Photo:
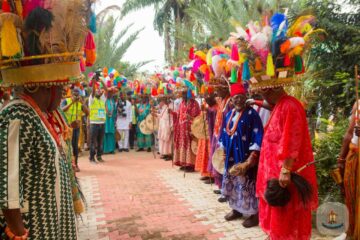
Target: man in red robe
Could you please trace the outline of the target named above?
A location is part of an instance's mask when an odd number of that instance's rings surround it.
[[[174,161],[175,165],[180,166],[180,169],[189,172],[194,172],[195,160],[196,156],[191,149],[191,142],[193,139],[191,132],[191,124],[194,118],[199,115],[201,111],[199,105],[197,101],[193,99],[191,93],[188,89],[182,92],[182,101],[180,105],[179,111],[177,115],[177,125],[178,129],[177,136],[173,139],[176,140],[175,147]]]
[[[305,206],[302,202],[291,180],[290,172],[295,171],[305,164],[313,161],[313,153],[304,109],[300,102],[296,99],[287,95],[282,87],[261,90],[261,93],[266,101],[270,104],[274,106],[270,119],[266,127],[261,149],[257,180],[256,189],[257,196],[259,197],[259,219],[261,228],[269,235],[272,240],[306,240],[311,238],[311,211],[317,208],[318,202],[316,173],[313,165],[302,171],[300,175],[308,181],[313,189],[313,194],[310,202]],[[291,196],[290,202],[285,207],[273,207],[268,204],[264,197],[268,180],[273,179],[279,179],[280,186],[289,189]]]

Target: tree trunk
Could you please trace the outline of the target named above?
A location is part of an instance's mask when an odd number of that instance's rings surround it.
[[[184,45],[183,41],[177,37],[182,34],[182,27],[183,29],[186,25],[184,24],[184,20],[185,16],[184,7],[182,7],[178,5],[177,4],[174,8],[175,27],[174,42],[174,61],[177,62],[181,60],[181,54],[184,50]]]
[[[165,29],[164,34],[165,50],[165,61],[169,63],[171,62],[171,46],[170,31],[170,27],[168,22],[165,23],[164,31]]]

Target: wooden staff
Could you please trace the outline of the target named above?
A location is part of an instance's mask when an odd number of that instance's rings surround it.
[[[359,128],[359,90],[358,92],[359,82],[358,67],[359,66],[355,65],[355,74],[356,94],[356,118],[357,116],[356,123],[356,127],[354,128]],[[356,238],[360,236],[360,230],[359,223],[357,224],[355,224],[354,235],[354,239],[358,239]],[[360,185],[360,178],[358,177],[356,181],[355,186],[357,186],[357,189],[355,193],[356,194],[356,198],[357,200],[360,195],[360,190],[358,189]],[[358,203],[356,203],[355,208],[355,216],[359,216],[360,212],[360,204]],[[357,170],[356,168],[357,173],[360,173],[360,155],[358,152],[358,159]],[[357,146],[358,144],[358,149],[360,149],[360,139],[358,136],[358,141]],[[355,221],[359,221],[358,219]]]
[[[152,123],[153,127],[152,125],[153,129],[152,127],[153,134],[152,132],[154,139],[154,147],[153,145],[152,150],[154,158],[155,160],[156,158],[156,151],[155,153],[156,149],[155,150],[156,146],[156,137],[154,125],[155,125],[155,119],[156,121],[155,115],[152,114],[153,111],[155,111],[155,106],[151,106],[152,109],[150,114],[151,114],[153,119]]]
[[[204,99],[205,103],[203,103],[202,96],[201,98],[201,103],[204,104],[205,109],[205,111],[202,111],[203,125],[203,129],[205,136],[205,155],[207,154],[209,156],[208,150],[209,152],[207,141],[207,136],[208,138],[207,134],[206,121],[207,121],[206,116],[207,112],[206,107],[206,102]],[[212,174],[210,171],[210,185],[212,188]],[[209,143],[210,141],[210,135],[209,137]],[[210,162],[210,159],[209,160]]]
[[[359,99],[358,84],[358,67],[359,66],[355,65],[355,81],[356,89],[355,87],[356,97],[356,116],[357,118],[356,125],[358,128],[359,114],[359,110],[358,112],[359,106],[359,102],[358,104]]]
[[[173,130],[171,134],[171,142],[172,140],[171,144],[173,145],[171,145],[172,161],[172,169],[174,166],[174,136],[175,138],[174,131],[175,131],[174,126],[175,128],[174,123],[174,119],[172,125],[173,126]],[[168,108],[168,114],[169,122],[169,126],[171,126],[171,122],[172,118],[171,120],[172,113],[169,113],[169,105]],[[172,110],[173,111],[175,110],[174,105],[175,98],[172,102],[173,107]]]

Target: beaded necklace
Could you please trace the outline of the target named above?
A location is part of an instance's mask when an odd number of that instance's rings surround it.
[[[45,113],[43,113],[37,104],[31,97],[24,94],[23,93],[20,97],[25,101],[36,111],[38,115],[41,119],[52,136],[55,140],[57,144],[58,147],[61,147],[60,134],[61,136],[61,129],[62,128],[58,127],[58,133],[55,129],[56,125],[54,121],[52,121],[50,122],[48,118],[50,116],[45,117]]]
[[[217,138],[220,134],[220,129],[222,125],[223,119],[223,114],[227,105],[229,98],[228,96],[227,98],[220,100],[220,103],[219,103],[217,112],[214,127],[214,134]]]
[[[243,110],[241,111],[232,128],[230,130],[230,125],[232,121],[234,114],[238,111],[234,110],[233,110],[230,117],[226,127],[226,131],[229,136],[231,136],[236,132],[238,124],[240,120],[243,113]]]

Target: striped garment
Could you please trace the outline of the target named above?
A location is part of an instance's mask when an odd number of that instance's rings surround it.
[[[23,220],[27,229],[29,229],[29,239],[45,239],[70,240],[77,239],[75,217],[71,191],[72,189],[69,175],[70,171],[69,166],[64,158],[59,152],[55,141],[36,112],[29,104],[22,100],[15,100],[5,107],[0,113],[0,209],[21,209]],[[0,211],[0,228],[4,227],[5,221]]]

